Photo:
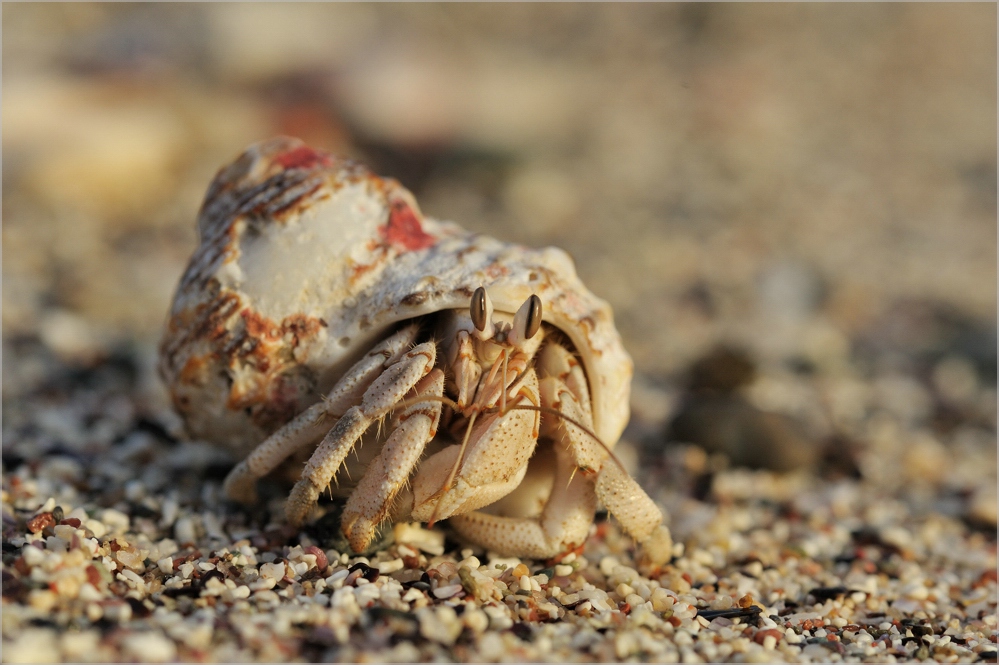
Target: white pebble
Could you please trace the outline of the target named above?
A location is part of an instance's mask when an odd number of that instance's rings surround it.
[[[276,584],[277,580],[271,577],[260,577],[260,578],[250,583],[249,588],[254,591],[263,591],[272,589]]]
[[[81,601],[86,602],[96,602],[103,599],[103,595],[91,584],[88,582],[81,585],[78,596]]]
[[[644,605],[645,601],[637,594],[632,593],[627,595],[624,599],[632,609],[637,608]]]
[[[250,588],[247,586],[238,586],[231,591],[233,598],[238,599],[245,599],[249,597],[250,593]]]
[[[333,573],[325,579],[327,585],[332,586],[338,582],[342,582],[347,577],[349,573],[348,569],[344,568]]]
[[[620,564],[613,556],[604,556],[599,563],[599,571],[606,576],[610,576],[613,572]]]
[[[93,654],[97,649],[101,638],[100,634],[96,629],[82,632],[63,632],[60,638],[60,642],[64,657],[68,661],[83,662],[87,654]]]
[[[108,508],[102,511],[100,518],[103,523],[115,531],[124,532],[128,530],[130,524],[130,520],[129,516],[117,510]]]
[[[428,607],[420,608],[416,613],[420,623],[420,633],[426,639],[449,646],[453,644],[462,630],[462,625],[453,608],[444,605],[439,607],[435,610]]]
[[[179,510],[179,503],[173,496],[169,496],[163,500],[161,508],[161,518],[159,524],[161,528],[168,528],[173,525],[177,517]]]
[[[473,608],[465,611],[461,618],[463,622],[474,634],[479,634],[485,631],[488,627],[489,619],[485,612],[477,608]]]
[[[476,570],[481,566],[481,562],[477,557],[473,556],[468,556],[458,563],[458,567],[467,566],[472,570]]]
[[[116,554],[117,560],[124,566],[143,572],[145,569],[144,560],[141,554],[137,551],[129,551],[121,548]]]
[[[86,519],[82,525],[93,533],[95,538],[100,538],[107,534],[108,530],[104,523],[95,519]]]
[[[184,516],[174,522],[174,538],[180,543],[193,543],[197,539],[194,521],[191,516]]]
[[[64,525],[60,524],[55,526],[53,530],[56,537],[58,537],[68,542],[72,541],[73,536],[76,534],[76,528],[70,525]]]
[[[45,559],[45,551],[32,545],[28,545],[22,548],[22,556],[26,564],[33,567],[36,566],[41,565]]]
[[[201,623],[185,631],[182,639],[185,645],[191,648],[204,650],[210,646],[213,634],[213,625],[210,623]]]
[[[567,576],[572,574],[573,570],[572,566],[567,565],[563,564],[559,564],[554,567],[554,576]]]
[[[437,588],[433,590],[433,594],[436,598],[441,599],[451,598],[463,589],[461,584],[456,584],[454,585],[449,585]]]
[[[388,574],[399,571],[404,567],[404,561],[400,558],[379,563],[377,567],[380,574]]]
[[[162,558],[157,561],[157,566],[162,573],[167,574],[171,574],[173,571],[173,559],[168,556],[163,558]]]
[[[444,550],[444,533],[440,531],[424,529],[419,523],[411,523],[400,522],[394,526],[393,531],[396,542],[413,546],[424,552],[436,556],[443,554]]]
[[[144,662],[168,662],[176,659],[176,647],[173,642],[160,633],[156,632],[132,633],[123,638],[122,645],[124,651],[137,661]]]
[[[46,545],[48,550],[62,554],[68,550],[68,542],[61,538],[54,536],[50,536],[45,539]]]
[[[260,566],[260,576],[264,578],[271,578],[277,580],[282,579],[286,573],[286,568],[284,562],[278,563],[265,563]]]
[[[629,585],[623,583],[616,586],[615,591],[619,597],[624,598],[629,595],[634,593],[635,590]]]
[[[57,642],[54,632],[48,629],[28,628],[12,642],[5,643],[4,656],[4,662],[35,663],[43,663],[58,662],[62,659],[56,646]]]

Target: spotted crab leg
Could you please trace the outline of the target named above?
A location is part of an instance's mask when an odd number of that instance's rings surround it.
[[[342,530],[355,553],[363,551],[368,547],[378,525],[386,518],[399,491],[408,481],[412,471],[427,445],[436,435],[442,404],[440,400],[416,401],[421,397],[442,397],[444,389],[444,372],[435,368],[416,385],[414,403],[398,412],[398,423],[348,499],[342,518]]]
[[[430,341],[415,347],[386,369],[365,391],[360,404],[349,408],[336,424],[327,434],[305,466],[301,478],[294,487],[286,504],[286,516],[291,525],[300,525],[306,518],[321,494],[330,483],[349,452],[368,428],[378,419],[382,417],[425,377],[433,368],[436,356],[435,345]]]
[[[299,449],[317,441],[330,429],[331,422],[341,417],[352,406],[359,402],[363,393],[386,368],[396,362],[415,340],[419,330],[419,325],[410,325],[393,334],[375,347],[342,376],[323,400],[313,405],[283,426],[262,442],[242,461],[230,471],[224,482],[224,492],[229,499],[245,503],[256,502],[256,481],[269,473]]]

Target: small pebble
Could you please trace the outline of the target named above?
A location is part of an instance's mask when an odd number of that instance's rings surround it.
[[[453,597],[463,589],[462,584],[457,584],[455,585],[448,585],[437,588],[433,590],[433,595],[439,599],[445,599]]]

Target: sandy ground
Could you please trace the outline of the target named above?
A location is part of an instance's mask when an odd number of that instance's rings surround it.
[[[5,661],[232,660],[968,660],[996,660],[996,11],[993,5],[235,5],[37,5],[3,6],[3,637]],[[293,134],[318,147],[356,157],[411,188],[426,213],[502,239],[569,250],[585,283],[609,303],[636,368],[630,424],[618,452],[668,515],[678,548],[665,568],[644,567],[612,518],[601,517],[575,562],[507,561],[457,542],[447,528],[398,530],[362,559],[347,555],[326,526],[293,533],[281,521],[281,484],[267,484],[259,511],[240,510],[220,499],[220,482],[235,460],[206,442],[187,441],[155,373],[156,347],[172,293],[196,242],[194,218],[212,174],[249,144],[276,134]]]

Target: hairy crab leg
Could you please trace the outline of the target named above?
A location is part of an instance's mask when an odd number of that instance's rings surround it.
[[[301,478],[294,487],[286,503],[286,517],[291,524],[297,526],[303,522],[325,488],[329,485],[344,459],[367,429],[406,395],[433,368],[436,356],[436,348],[432,342],[425,342],[415,347],[386,369],[366,390],[360,404],[350,408],[327,434],[305,466]]]
[[[262,442],[226,476],[223,487],[225,494],[229,499],[246,503],[256,502],[256,481],[271,472],[282,462],[301,448],[318,440],[331,426],[330,418],[338,419],[352,406],[360,400],[364,392],[386,367],[395,363],[416,339],[419,329],[419,325],[409,325],[395,333],[376,346],[350,369],[334,386],[323,400],[313,405],[276,431]]]
[[[403,408],[397,415],[398,424],[389,436],[378,455],[372,462],[347,501],[342,518],[342,530],[355,552],[365,551],[378,525],[386,518],[396,496],[408,480],[412,471],[427,445],[435,436],[443,402],[425,398],[430,396],[443,397],[444,373],[439,369],[434,369],[416,385],[414,403]]]

